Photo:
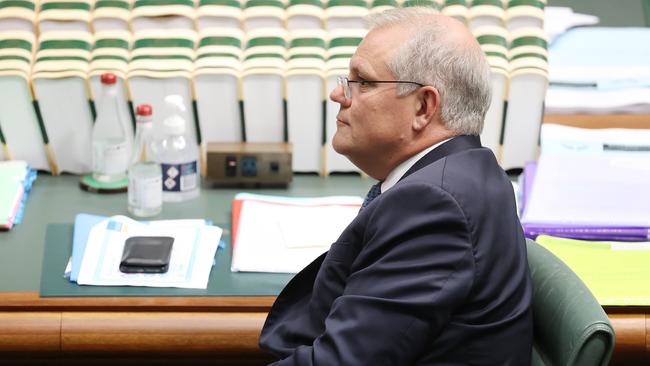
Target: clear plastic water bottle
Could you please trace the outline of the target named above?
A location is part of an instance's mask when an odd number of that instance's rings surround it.
[[[126,178],[129,160],[129,139],[124,128],[126,121],[122,120],[117,92],[116,78],[115,74],[109,73],[101,74],[102,88],[103,92],[98,110],[98,114],[94,124],[92,132],[93,160],[93,177],[96,181],[109,183],[119,181]]]
[[[152,107],[147,104],[141,104],[136,109],[136,133],[134,147],[129,166],[128,211],[135,216],[146,217],[157,215],[162,211],[162,172],[160,164],[154,161],[150,147],[152,143]]]
[[[199,152],[197,143],[185,136],[187,123],[182,114],[185,110],[185,106],[182,97],[178,95],[170,95],[165,98],[166,107],[169,112],[162,125],[164,138],[156,146],[156,161],[160,163],[162,168],[163,202],[179,202],[198,197],[200,190],[200,182],[198,162]]]

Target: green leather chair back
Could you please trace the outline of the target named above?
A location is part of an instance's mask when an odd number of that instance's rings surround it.
[[[532,240],[527,240],[528,260],[531,272],[534,290],[533,299],[534,333],[533,365],[556,366],[588,366],[607,365],[614,350],[615,337],[613,329],[605,312],[590,291],[571,269],[552,253]]]

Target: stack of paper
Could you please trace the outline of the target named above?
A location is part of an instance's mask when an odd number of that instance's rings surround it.
[[[314,198],[296,198],[269,196],[244,193],[237,195],[233,201],[232,220],[232,236],[233,254],[231,271],[296,273],[320,255],[325,252],[357,214],[363,201],[361,197],[345,196],[337,196]]]
[[[206,289],[215,254],[221,237],[222,229],[208,224],[205,220],[165,220],[145,222],[139,222],[124,216],[107,217],[84,214],[80,214],[76,216],[73,243],[73,251],[66,273],[71,281],[83,285],[128,286],[170,287]],[[119,270],[125,240],[135,236],[169,236],[174,238],[173,246],[168,272],[159,274],[124,273]]]
[[[575,13],[571,7],[564,7],[546,6],[544,10],[545,16],[544,29],[552,42],[570,29],[575,27],[582,26],[594,25],[599,23],[599,19],[597,16],[585,14]]]
[[[582,239],[644,241],[649,239],[650,219],[650,195],[647,190],[650,185],[650,130],[634,130],[614,129],[592,130],[545,124],[542,129],[542,151],[531,188],[532,174],[527,174],[524,185],[526,201],[522,222],[528,236],[533,237],[542,234]]]
[[[570,267],[590,289],[601,305],[628,306],[645,306],[650,305],[650,265],[650,242],[636,243],[606,242],[593,242],[556,238],[548,236],[541,236],[537,238],[537,242],[552,252]]]
[[[10,230],[12,226],[21,222],[25,203],[33,182],[36,178],[36,171],[32,170],[25,161],[4,161],[0,163],[0,229],[5,230]]]
[[[639,45],[650,45],[650,28],[606,28],[588,27],[573,29],[559,37],[549,47],[549,73],[550,85],[546,98],[546,113],[568,114],[579,113],[650,113],[650,49]]]

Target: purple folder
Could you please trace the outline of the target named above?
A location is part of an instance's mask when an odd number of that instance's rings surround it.
[[[529,223],[523,225],[526,236],[533,239],[542,234],[560,237],[587,240],[612,241],[646,241],[650,240],[650,229],[645,227],[636,227],[612,226],[608,227],[600,226],[576,226],[560,224],[539,224]]]
[[[632,226],[595,226],[564,224],[527,223],[522,225],[523,226],[526,237],[533,239],[542,234],[566,238],[586,240],[611,241],[650,241],[650,228],[646,227]],[[530,196],[537,169],[537,162],[527,162],[524,169],[521,210],[522,217],[525,208],[527,200]]]

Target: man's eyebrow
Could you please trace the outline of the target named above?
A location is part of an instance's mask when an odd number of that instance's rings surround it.
[[[359,77],[365,77],[367,74],[365,70],[362,66],[356,65],[350,67],[350,71],[351,75],[355,75]]]

